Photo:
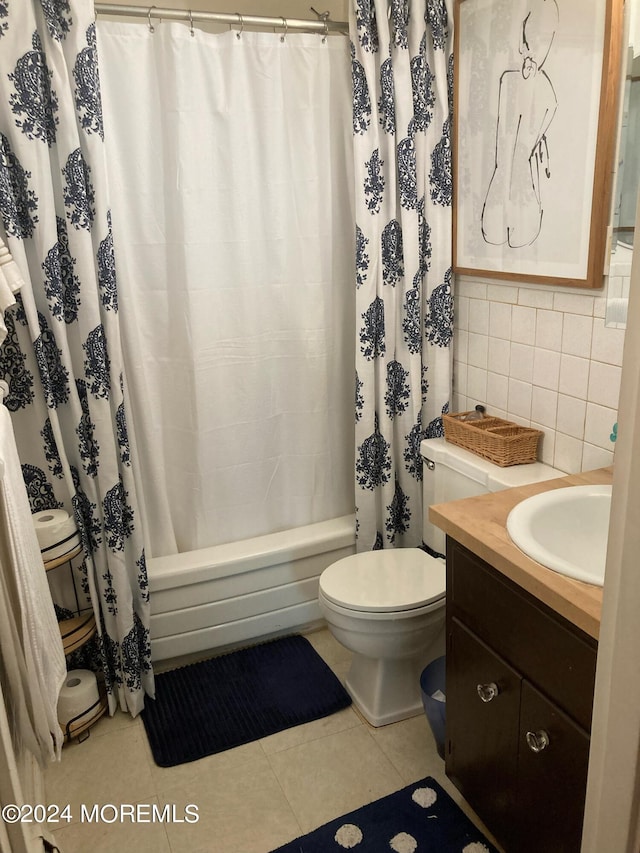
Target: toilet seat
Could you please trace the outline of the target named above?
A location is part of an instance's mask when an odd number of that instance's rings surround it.
[[[349,556],[337,561],[324,570],[319,581],[321,594],[327,601],[340,608],[363,613],[397,613],[422,609],[443,600],[446,593],[446,569],[444,560],[433,558],[420,548],[404,548],[372,551]]]

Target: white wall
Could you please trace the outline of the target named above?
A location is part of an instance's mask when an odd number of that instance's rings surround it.
[[[544,431],[540,456],[543,461],[571,474],[612,464],[614,446],[610,438],[617,415],[624,337],[623,329],[605,327],[606,292],[539,286],[531,286],[458,276],[455,287],[454,385],[453,411],[472,409],[478,403],[485,403],[489,413]]]

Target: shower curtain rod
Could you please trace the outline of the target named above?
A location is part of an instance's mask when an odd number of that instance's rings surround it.
[[[155,6],[140,6],[95,2],[94,7],[96,14],[146,18],[151,25],[151,19],[160,20],[184,21],[189,23],[202,22],[236,25],[240,27],[265,27],[283,29],[285,32],[289,30],[302,30],[324,34],[331,32],[348,32],[348,23],[329,20],[328,13],[318,14],[318,21],[293,18],[267,16],[245,15],[238,13],[223,13],[167,8]]]

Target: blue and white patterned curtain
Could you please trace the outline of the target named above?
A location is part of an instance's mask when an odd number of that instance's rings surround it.
[[[356,493],[358,550],[420,545],[422,530],[422,468],[419,448],[422,438],[442,435],[442,413],[448,411],[451,386],[451,345],[453,322],[451,209],[452,205],[451,149],[450,145],[453,73],[453,24],[451,0],[353,0],[350,15],[354,101],[353,120],[356,196]]]
[[[154,694],[149,639],[149,604],[143,539],[139,524],[127,432],[111,220],[106,187],[103,128],[92,3],[82,0],[0,0],[0,220],[5,240],[26,281],[15,311],[6,313],[8,335],[0,352],[0,373],[11,389],[5,403],[12,414],[31,511],[62,507],[75,516],[83,544],[82,586],[94,609],[99,630],[99,663],[105,678],[111,713],[119,705],[136,715],[143,707],[145,693]]]

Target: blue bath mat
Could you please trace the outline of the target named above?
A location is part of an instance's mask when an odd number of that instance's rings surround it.
[[[350,705],[351,699],[331,670],[303,636],[290,636],[162,673],[155,676],[156,698],[147,700],[141,714],[156,765],[167,767],[193,761],[304,723],[327,716]]]
[[[393,851],[397,853],[428,853],[497,853],[496,849],[474,825],[434,779],[428,777],[401,790],[330,822],[309,833],[279,848],[271,853],[337,853],[352,848],[359,853],[379,853]]]

